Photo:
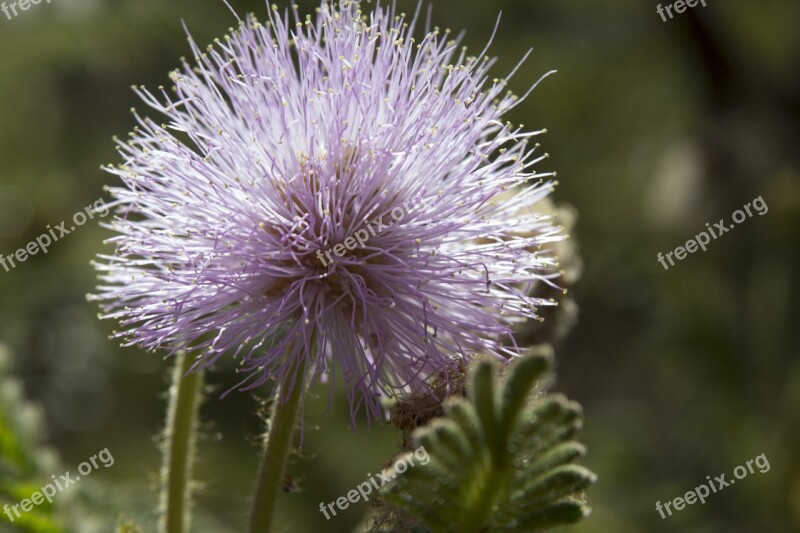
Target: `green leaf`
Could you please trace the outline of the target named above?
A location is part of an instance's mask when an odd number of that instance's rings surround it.
[[[401,511],[409,514],[433,533],[476,533],[493,532],[526,533],[575,522],[587,516],[590,511],[584,502],[583,491],[596,481],[596,475],[574,462],[585,455],[586,448],[574,439],[583,424],[581,407],[560,395],[536,394],[536,388],[551,367],[551,358],[547,354],[531,353],[510,364],[505,379],[496,378],[496,363],[481,361],[475,366],[468,382],[467,397],[448,398],[444,406],[445,416],[434,420],[414,433],[414,445],[424,447],[431,461],[409,469],[381,489],[384,499]]]
[[[67,530],[58,523],[53,515],[53,506],[46,502],[34,506],[29,512],[24,512],[18,507],[19,517],[16,513],[13,506],[30,497],[47,481],[46,470],[56,466],[50,453],[39,444],[42,431],[42,417],[39,409],[24,398],[20,383],[8,373],[10,363],[9,356],[0,345],[0,508],[8,505],[8,513],[0,511],[0,530],[34,533],[61,533]]]
[[[116,533],[143,533],[143,530],[132,520],[125,519],[121,519],[119,525],[117,526]]]

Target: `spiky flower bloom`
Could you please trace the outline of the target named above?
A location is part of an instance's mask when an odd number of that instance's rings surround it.
[[[134,113],[138,124],[129,142],[118,145],[125,163],[108,169],[125,183],[111,190],[119,205],[113,225],[116,255],[101,257],[98,295],[106,317],[120,320],[124,343],[150,349],[185,350],[197,356],[196,367],[213,364],[226,353],[237,359],[245,378],[237,387],[247,391],[274,377],[282,382],[303,360],[314,376],[334,380],[340,368],[354,413],[365,404],[369,415],[380,415],[380,397],[426,391],[426,379],[456,361],[479,352],[507,359],[519,351],[500,342],[519,321],[538,318],[537,307],[553,303],[530,296],[532,285],[551,282],[558,274],[553,253],[529,251],[565,237],[550,216],[538,216],[534,205],[552,191],[551,174],[537,174],[531,167],[543,158],[527,140],[543,131],[527,132],[500,119],[521,100],[506,91],[506,80],[487,81],[492,59],[472,56],[438,29],[414,40],[418,15],[409,20],[382,6],[365,16],[356,4],[334,10],[323,4],[314,20],[272,10],[266,26],[250,18],[204,52],[189,38],[196,59],[172,74],[174,94],[135,89],[146,104],[167,117],[165,124]],[[510,200],[494,201],[502,192],[524,185]]]

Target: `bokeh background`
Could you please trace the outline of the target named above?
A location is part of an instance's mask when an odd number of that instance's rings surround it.
[[[583,258],[585,272],[571,294],[581,309],[577,325],[557,349],[557,389],[582,403],[587,417],[583,437],[591,452],[584,463],[601,476],[588,495],[594,514],[576,532],[800,532],[800,247],[800,4],[795,0],[713,0],[664,23],[653,1],[434,0],[434,21],[443,27],[468,30],[464,43],[477,52],[489,38],[498,11],[504,15],[490,54],[499,56],[497,75],[507,73],[531,46],[536,52],[510,84],[520,94],[549,69],[558,69],[508,118],[549,132],[541,142],[551,155],[546,168],[560,172],[556,201],[573,205],[580,216],[574,234]],[[0,253],[7,255],[99,198],[112,179],[98,165],[118,161],[111,137],[126,135],[134,125],[128,109],[137,103],[130,84],[160,85],[188,51],[182,20],[201,44],[221,35],[236,22],[221,0],[55,0],[37,5],[10,21],[0,14]],[[83,531],[110,531],[120,515],[135,519],[154,532],[159,457],[157,439],[163,423],[169,361],[106,340],[115,324],[98,321],[96,307],[84,299],[96,281],[90,263],[108,232],[93,221],[8,273],[0,269],[0,359],[5,360],[0,408],[37,426],[56,475],[108,447],[116,463],[85,480],[87,496],[58,499]],[[396,432],[387,427],[350,429],[346,404],[340,395],[326,414],[327,389],[320,387],[307,407],[304,447],[292,467],[299,490],[279,503],[284,531],[350,531],[360,520],[365,506],[353,506],[328,523],[317,509],[320,501],[333,501],[384,465],[400,444]],[[224,365],[209,376],[212,390],[201,412],[204,422],[198,469],[197,515],[192,532],[242,532],[258,458],[259,397],[240,393],[220,401],[219,394],[237,381]],[[763,453],[772,467],[662,521],[654,502],[668,500]],[[666,272],[655,259],[760,195],[770,212],[754,217]],[[237,10],[265,16],[264,2],[231,1]],[[300,2],[302,12],[312,12],[314,2]],[[101,517],[84,521],[84,507]],[[412,12],[416,4],[400,0],[399,6]]]

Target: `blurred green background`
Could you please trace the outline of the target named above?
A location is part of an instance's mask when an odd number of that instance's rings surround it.
[[[531,46],[536,51],[510,85],[519,94],[550,69],[558,69],[508,119],[550,131],[542,142],[551,155],[546,167],[560,172],[556,201],[574,205],[580,217],[574,234],[586,267],[572,294],[581,309],[578,325],[557,349],[558,390],[583,403],[586,413],[587,465],[601,477],[588,494],[594,513],[577,532],[800,532],[800,248],[800,1],[710,0],[664,24],[651,1],[438,0],[434,2],[434,23],[457,30],[467,28],[466,45],[478,52],[490,36],[498,11],[504,16],[490,54],[500,56],[496,74],[506,74]],[[133,129],[129,107],[139,105],[129,85],[158,86],[189,50],[180,22],[184,21],[201,44],[221,35],[236,22],[221,0],[55,0],[35,6],[10,22],[0,13],[0,252],[6,256],[101,197],[111,179],[97,165],[119,161],[110,138]],[[115,325],[97,320],[97,308],[84,300],[95,280],[90,262],[108,232],[93,221],[10,272],[0,271],[0,351],[11,355],[11,368],[28,399],[41,406],[45,442],[71,466],[108,447],[116,464],[85,481],[117,499],[100,531],[108,531],[119,514],[145,521],[145,531],[154,531],[159,456],[155,440],[162,426],[169,363],[135,349],[121,349],[106,338]],[[327,523],[317,505],[335,500],[383,466],[398,448],[398,436],[388,427],[350,429],[346,403],[340,395],[326,415],[326,387],[307,405],[303,454],[292,466],[301,492],[283,498],[279,505],[284,531],[349,531],[360,520],[364,505],[354,506]],[[258,400],[247,393],[217,399],[237,378],[224,367],[209,376],[213,389],[202,411],[204,423],[197,477],[201,483],[193,532],[243,531],[258,457]],[[772,467],[662,521],[654,502],[664,502],[763,453]],[[754,217],[666,272],[655,259],[760,195],[770,212]],[[266,15],[263,2],[231,1],[238,11]],[[398,5],[411,13],[416,3],[401,0]],[[299,2],[304,13],[316,4]]]

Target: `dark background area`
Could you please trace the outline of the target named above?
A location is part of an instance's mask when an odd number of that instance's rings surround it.
[[[800,530],[800,277],[800,31],[800,3],[795,0],[712,0],[665,23],[656,13],[655,2],[633,1],[433,1],[435,24],[468,31],[464,42],[476,53],[485,46],[499,11],[504,15],[490,54],[500,56],[495,75],[507,74],[531,46],[536,50],[509,86],[520,94],[550,69],[558,69],[508,119],[550,132],[540,141],[551,155],[545,166],[560,173],[556,201],[573,205],[580,215],[574,234],[583,258],[585,272],[571,294],[580,307],[579,323],[557,350],[557,390],[583,403],[586,414],[587,465],[601,477],[587,495],[595,513],[576,532],[788,532]],[[10,21],[0,14],[0,253],[8,255],[99,198],[114,178],[97,167],[118,160],[110,137],[132,130],[131,106],[141,106],[129,86],[166,84],[181,55],[189,55],[182,19],[201,45],[223,35],[236,21],[221,1],[57,0],[40,4]],[[108,447],[116,462],[90,482],[119,488],[117,511],[144,520],[155,517],[159,455],[154,439],[161,429],[169,363],[136,349],[122,349],[107,338],[115,324],[97,320],[98,309],[84,299],[96,282],[90,262],[109,233],[93,221],[8,273],[0,268],[0,351],[11,355],[13,374],[23,383],[25,395],[44,409],[45,441],[71,466]],[[319,501],[331,502],[380,469],[398,448],[399,436],[388,427],[350,429],[346,402],[340,393],[326,415],[327,389],[320,385],[307,407],[304,447],[293,468],[302,492],[283,498],[279,505],[286,531],[348,531],[361,519],[363,506],[352,507],[328,523],[318,511]],[[202,412],[205,421],[197,477],[202,482],[194,531],[241,531],[247,515],[258,452],[257,398],[246,394],[218,397],[238,380],[224,365],[209,376],[213,388]],[[662,521],[654,503],[669,500],[763,453],[772,466]],[[769,213],[751,218],[667,271],[655,259],[761,195]],[[263,20],[266,8],[262,2],[231,1],[238,12],[253,11]],[[412,13],[416,3],[400,1],[398,6]],[[300,2],[302,13],[312,12],[315,3]]]

